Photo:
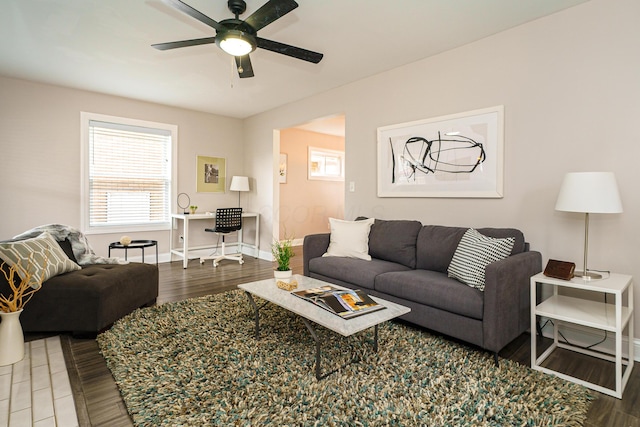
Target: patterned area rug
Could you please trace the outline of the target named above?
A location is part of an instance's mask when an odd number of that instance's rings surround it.
[[[315,346],[306,328],[298,317],[269,303],[261,311],[261,340],[255,341],[253,313],[244,292],[232,291],[226,293],[141,309],[118,321],[112,329],[98,336],[101,351],[116,381],[132,419],[137,426],[269,425],[280,426],[378,426],[460,425],[515,426],[552,425],[581,426],[593,395],[585,388],[535,371],[506,359],[496,367],[490,354],[472,349],[397,322],[387,322],[379,327],[379,353],[372,353],[373,330],[345,338],[319,327],[317,332],[323,339],[323,370],[342,366],[355,354],[362,359],[318,382],[314,376]]]

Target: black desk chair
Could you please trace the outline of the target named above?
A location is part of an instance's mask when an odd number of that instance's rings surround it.
[[[215,223],[215,228],[206,228],[205,231],[215,233],[222,236],[221,254],[218,256],[200,257],[200,263],[203,264],[206,260],[213,259],[213,267],[217,267],[219,262],[224,259],[233,260],[237,261],[241,264],[245,263],[241,252],[234,254],[226,254],[225,249],[225,235],[234,232],[241,230],[242,226],[242,208],[220,208],[216,210]]]

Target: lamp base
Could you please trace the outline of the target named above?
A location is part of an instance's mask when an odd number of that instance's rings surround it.
[[[580,277],[584,280],[598,280],[603,278],[604,277],[600,274],[590,271],[586,270],[588,271],[578,271],[574,273],[575,278],[576,277]]]

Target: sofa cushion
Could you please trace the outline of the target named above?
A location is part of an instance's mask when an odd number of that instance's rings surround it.
[[[375,277],[380,274],[391,271],[404,271],[410,269],[403,265],[382,260],[374,259],[370,261],[355,258],[339,257],[320,257],[309,260],[309,271],[326,277],[339,279],[344,282],[348,282],[353,284],[359,288],[373,289]]]
[[[59,275],[48,280],[27,305],[21,316],[21,322],[24,331],[52,331],[97,332],[139,307],[154,302],[158,295],[158,270],[156,265],[132,262],[128,264],[98,264],[85,266],[80,270]]]
[[[327,251],[322,257],[350,257],[371,260],[369,253],[369,235],[374,219],[359,221],[347,221],[329,218],[331,232],[329,245]]]
[[[417,243],[416,262],[416,268],[437,271],[446,273],[459,243],[468,227],[455,227],[431,225],[425,225],[421,229],[418,235]],[[526,245],[523,234],[520,230],[509,228],[478,228],[477,231],[486,236],[497,238],[501,238],[514,237],[514,244],[511,251],[511,255],[524,252]]]
[[[460,240],[468,228],[431,225],[427,225],[422,227],[418,235],[417,243],[416,268],[446,273],[451,260]]]
[[[65,239],[61,241],[57,241],[58,244],[70,260],[77,264],[78,262],[73,251],[71,241],[67,238],[65,238]]]
[[[10,267],[16,265],[22,268],[17,272],[21,278],[24,278],[26,271],[32,275],[30,282],[31,286],[35,288],[39,287],[41,283],[46,281],[50,278],[63,273],[82,269],[79,265],[69,259],[56,240],[48,232],[44,232],[35,238],[0,243],[0,257]]]
[[[483,319],[484,301],[484,296],[482,292],[448,277],[443,273],[425,270],[411,270],[407,271],[382,273],[375,278],[375,291],[391,295],[421,304],[464,316],[479,319]]]
[[[374,258],[402,264],[403,265],[410,268],[415,268],[416,264],[416,245],[417,237],[422,225],[419,221],[407,220],[382,220],[376,219],[371,228],[369,236],[369,255]]]

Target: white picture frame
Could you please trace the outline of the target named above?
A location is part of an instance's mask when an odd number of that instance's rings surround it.
[[[431,197],[454,198],[503,198],[504,136],[504,106],[494,106],[489,108],[381,127],[377,128],[378,160],[377,197]]]

